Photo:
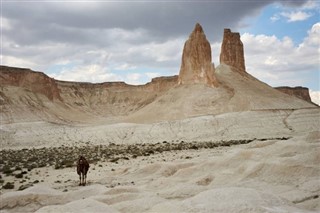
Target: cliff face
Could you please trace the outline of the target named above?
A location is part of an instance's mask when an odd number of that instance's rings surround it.
[[[129,85],[123,82],[88,83],[78,82],[70,82],[54,80],[43,73],[33,71],[28,69],[0,66],[0,98],[1,118],[3,122],[10,122],[17,121],[15,117],[32,120],[50,120],[52,121],[56,119],[71,120],[77,119],[76,117],[89,119],[98,116],[110,117],[115,116],[124,116],[136,111],[155,100],[159,96],[177,84],[178,76],[164,77],[153,78],[151,82],[144,85]]]
[[[193,31],[190,35],[189,38],[185,43],[183,51],[181,66],[180,70],[178,84],[206,84],[210,86],[217,86],[218,84],[214,76],[214,68],[212,64],[211,51],[211,47],[208,41],[200,24],[196,24],[196,25]]]
[[[311,99],[309,92],[309,89],[305,87],[288,87],[284,86],[286,87],[276,87],[274,88],[280,91],[289,95],[294,96],[306,101],[311,102],[312,102]]]
[[[129,85],[123,82],[108,82],[95,84],[89,83],[71,82],[57,81],[58,88],[61,92],[61,96],[65,104],[74,108],[85,111],[103,115],[104,116],[123,116],[136,111],[155,100],[159,96],[177,84],[177,76],[172,77],[161,77],[152,79],[152,81],[144,85]]]
[[[13,86],[23,88],[28,90],[34,93],[44,94],[50,101],[57,100],[61,100],[59,90],[55,80],[40,72],[36,72],[29,69],[13,68],[14,67],[1,66],[0,77],[0,86]]]
[[[240,34],[238,33],[231,32],[231,30],[229,29],[224,29],[223,41],[222,43],[220,57],[220,63],[223,63],[232,67],[239,72],[242,73],[246,72],[245,65],[244,53],[243,44],[240,39]]]

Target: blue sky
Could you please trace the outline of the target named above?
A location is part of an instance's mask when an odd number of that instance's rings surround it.
[[[320,102],[319,68],[320,48],[320,1],[310,0],[291,0],[283,1],[279,0],[199,1],[119,1],[44,1],[18,1],[3,0],[1,4],[1,64],[19,67],[26,67],[43,72],[56,79],[74,81],[96,82],[113,81],[124,81],[130,84],[145,84],[154,77],[175,75],[179,73],[183,45],[198,21],[203,27],[206,35],[212,46],[212,59],[216,66],[219,65],[219,57],[222,38],[224,28],[229,28],[233,31],[240,32],[244,47],[247,72],[272,86],[304,86],[310,88],[313,99]]]
[[[247,27],[243,27],[240,31],[241,34],[249,33],[255,35],[260,35],[262,34],[270,37],[274,36],[280,40],[284,39],[286,37],[292,39],[293,44],[296,49],[301,45],[306,37],[308,37],[308,33],[316,23],[320,23],[319,4],[320,2],[310,1],[309,3],[301,7],[286,7],[278,3],[271,4],[262,9],[257,17],[251,17],[246,19]],[[318,52],[314,52],[318,59],[313,69],[300,72],[296,71],[291,74],[293,78],[301,79],[298,81],[292,81],[292,83],[288,82],[290,86],[296,86],[296,82],[303,86],[307,87],[314,91],[320,91],[320,61],[319,42],[317,45]],[[275,86],[281,86],[276,82],[265,80],[268,83]],[[317,35],[320,36],[320,32],[318,28]],[[289,51],[287,57],[291,56]],[[303,58],[299,58],[298,60],[303,60]],[[247,59],[249,62],[250,58]]]
[[[314,24],[320,21],[319,15],[319,9],[314,9],[317,7],[301,9],[303,8],[297,8],[285,7],[278,3],[274,3],[267,6],[261,10],[260,14],[256,17],[252,17],[248,19],[248,26],[240,30],[242,34],[246,32],[254,34],[275,35],[279,38],[284,38],[282,37],[288,36],[293,39],[295,45],[300,44],[307,35],[307,31],[311,29]],[[290,14],[293,18],[294,14],[300,14],[300,19],[296,20],[290,20]],[[283,16],[288,15],[289,17]]]

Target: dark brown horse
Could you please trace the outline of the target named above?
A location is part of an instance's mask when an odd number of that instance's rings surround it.
[[[80,181],[79,186],[83,185],[84,187],[86,184],[86,179],[87,173],[89,169],[89,164],[87,160],[82,156],[80,156],[77,162],[77,173],[79,176]]]

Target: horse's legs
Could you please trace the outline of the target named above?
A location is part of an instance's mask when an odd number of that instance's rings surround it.
[[[82,184],[81,177],[82,174],[80,172],[79,176],[79,180],[80,180],[79,186],[83,185]]]
[[[84,181],[83,186],[87,185],[86,184],[86,174],[84,174]]]
[[[85,183],[85,176],[82,172],[82,184],[84,187]]]

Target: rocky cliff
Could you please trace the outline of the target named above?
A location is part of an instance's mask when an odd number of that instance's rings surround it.
[[[211,49],[210,43],[208,41],[200,24],[197,23],[193,31],[190,35],[188,40],[186,41],[183,49],[183,53],[182,57],[181,66],[179,74],[178,84],[199,84],[197,83],[205,84],[211,86],[217,86],[218,84],[214,76],[214,68],[212,64]]]
[[[240,34],[238,33],[231,32],[231,30],[229,29],[224,29],[223,41],[222,43],[220,57],[220,64],[222,64],[223,63],[232,67],[239,72],[242,73],[246,72],[245,65],[244,53],[243,44],[240,39]]]
[[[57,100],[61,100],[58,87],[55,80],[49,77],[41,72],[36,72],[29,69],[15,68],[13,67],[1,66],[0,71],[1,69],[0,76],[0,84],[3,88],[3,86],[13,86],[23,88],[32,92],[42,94],[46,96],[50,101]]]
[[[0,66],[0,99],[1,121],[5,123],[15,122],[27,120],[46,120],[54,122],[61,120],[87,120],[93,119],[97,116],[102,117],[114,117],[127,115],[136,111],[155,100],[159,96],[177,84],[178,76],[162,77],[153,78],[151,82],[144,85],[129,85],[123,82],[88,83],[80,82],[71,82],[55,80],[40,72],[33,71],[29,69]]]
[[[309,92],[309,89],[305,87],[289,87],[286,86],[282,87],[276,87],[274,88],[280,91],[289,95],[294,96],[306,101],[311,102],[312,102],[311,99]]]

